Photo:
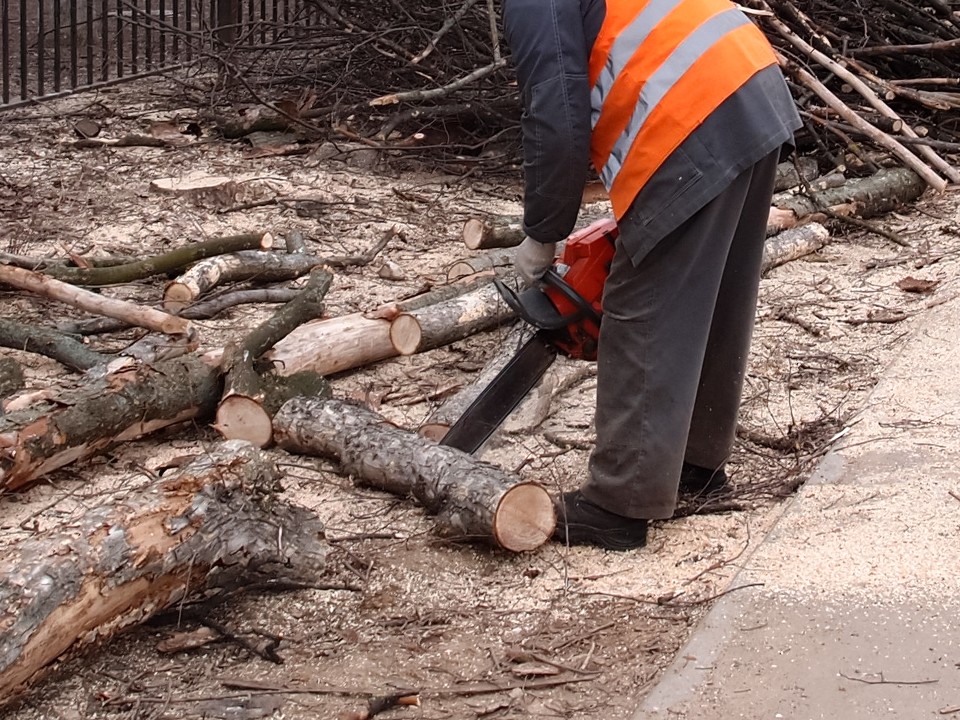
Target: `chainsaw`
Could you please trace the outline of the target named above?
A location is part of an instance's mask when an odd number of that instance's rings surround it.
[[[505,302],[518,316],[536,329],[535,334],[518,351],[450,428],[440,443],[472,454],[480,447],[537,383],[560,353],[575,359],[596,360],[602,312],[601,302],[603,290],[614,254],[618,230],[614,219],[603,219],[573,234],[568,238],[558,260],[544,275],[539,286],[517,292],[498,279],[494,281]]]

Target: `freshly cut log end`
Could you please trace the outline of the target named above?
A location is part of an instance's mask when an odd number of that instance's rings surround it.
[[[529,551],[538,548],[550,539],[556,526],[556,513],[552,500],[544,487],[531,483],[523,483],[510,488],[502,497],[494,515],[493,532],[496,543],[506,549],[517,552]]]
[[[272,441],[272,419],[260,402],[253,398],[237,394],[225,397],[221,402],[217,410],[214,427],[225,439],[240,440],[245,440],[260,448],[266,447]]]
[[[355,477],[364,484],[407,498],[416,498],[427,511],[438,516],[438,530],[445,536],[464,539],[484,539],[510,551],[533,550],[552,536],[556,520],[550,499],[544,489],[453,448],[442,446],[399,428],[368,409],[340,401],[296,398],[286,403],[274,418],[274,436],[280,447],[292,452],[312,454],[339,460],[342,473]]]
[[[390,327],[390,339],[393,346],[400,355],[411,355],[416,353],[421,344],[423,334],[420,324],[414,316],[407,314],[401,314],[394,319]]]
[[[181,282],[173,281],[168,284],[164,290],[162,305],[164,310],[170,313],[179,314],[196,299],[196,295],[188,286]]]

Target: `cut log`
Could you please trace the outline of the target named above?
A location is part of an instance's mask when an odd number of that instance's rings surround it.
[[[222,367],[225,373],[225,388],[223,397],[217,407],[214,427],[224,438],[244,440],[262,448],[270,444],[272,440],[272,417],[288,399],[301,396],[326,398],[330,396],[330,385],[323,376],[313,372],[298,372],[286,377],[271,373],[260,375],[254,368],[252,355],[240,347],[231,344],[224,352]]]
[[[513,266],[516,255],[516,248],[506,248],[502,249],[495,249],[477,256],[462,259],[450,265],[447,271],[447,282],[453,282],[480,273],[499,270],[499,269]]]
[[[276,467],[246,442],[226,441],[190,462],[172,477],[163,477],[132,493],[130,489],[61,523],[57,528],[20,542],[7,541],[0,565],[0,702],[7,703],[68,653],[105,640],[167,608],[200,594],[205,598],[269,578],[263,573],[281,569],[305,582],[314,579],[324,567],[327,550],[320,521],[311,511],[282,501],[276,496],[279,474]]]
[[[310,272],[313,268],[323,264],[323,260],[315,256],[296,253],[292,254],[249,250],[208,258],[196,263],[176,280],[167,284],[163,297],[163,307],[166,311],[177,314],[214,288],[222,284],[254,279],[264,283],[285,281],[298,278]]]
[[[369,313],[359,313],[306,323],[295,329],[262,357],[271,362],[282,376],[301,371],[310,371],[323,375],[330,375],[397,356],[397,352],[390,339],[391,321],[402,313],[453,299],[490,283],[493,274],[462,279],[463,281],[440,287],[405,300],[387,304]]]
[[[522,222],[518,219],[497,218],[490,220],[471,218],[465,222],[462,232],[462,238],[465,245],[468,249],[473,250],[512,247],[520,244],[525,236],[522,227]]]
[[[129,358],[111,363],[100,377],[90,379],[80,388],[66,388],[57,393],[54,401],[37,403],[17,412],[10,412],[0,418],[0,493],[26,487],[45,474],[79,459],[92,456],[117,443],[137,438],[158,430],[193,419],[205,420],[211,417],[222,390],[219,370],[209,367],[192,355],[151,365],[140,365]]]
[[[167,334],[189,334],[192,328],[191,323],[186,320],[155,309],[141,306],[123,300],[108,298],[41,274],[15,267],[0,265],[0,281],[71,305],[89,312],[123,320],[132,325]]]
[[[761,272],[765,273],[775,267],[815,252],[822,248],[829,240],[829,232],[824,226],[818,223],[810,223],[787,230],[765,241]]]
[[[224,354],[225,391],[216,413],[215,429],[225,438],[246,440],[265,448],[272,439],[271,418],[285,401],[297,395],[329,395],[329,388],[323,377],[314,373],[296,373],[296,380],[284,383],[274,373],[269,380],[260,377],[253,364],[261,355],[294,329],[322,314],[324,298],[334,277],[326,270],[317,268],[313,270],[308,281],[298,296],[280,308],[269,318],[252,330],[239,346],[230,346]]]
[[[104,362],[110,358],[93,350],[74,339],[51,329],[0,318],[0,345],[13,349],[40,354],[55,360],[74,370],[84,371]]]
[[[436,515],[443,533],[461,539],[481,539],[515,552],[534,550],[551,538],[556,522],[553,504],[546,490],[535,483],[527,482],[457,450],[439,445],[395,426],[369,410],[336,400],[322,401],[298,398],[287,402],[274,418],[274,436],[279,446],[291,452],[313,454],[338,460],[344,473],[352,475],[367,485],[405,497],[414,497],[431,513]]]
[[[491,329],[513,320],[515,316],[513,312],[503,301],[496,286],[487,285],[477,290],[441,303],[398,315],[393,321],[390,328],[390,340],[398,354],[407,355],[432,349],[451,343],[482,331]]]
[[[797,222],[817,214],[823,210],[846,206],[845,211],[859,217],[866,218],[886,213],[918,198],[927,189],[924,180],[908,168],[883,169],[870,177],[849,180],[841,186],[813,193],[812,198],[802,195],[778,199],[776,209],[791,213]],[[778,222],[783,226],[783,218],[779,217]]]
[[[274,365],[278,373],[284,375],[309,370],[325,376],[374,363],[397,355],[389,339],[390,322],[384,319],[368,318],[363,312],[348,315],[310,322],[301,326],[275,345],[273,349],[264,354],[263,358]]]

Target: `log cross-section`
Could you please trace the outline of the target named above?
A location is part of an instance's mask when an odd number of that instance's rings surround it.
[[[370,486],[405,497],[415,497],[430,513],[437,515],[442,534],[465,539],[483,539],[510,551],[535,550],[551,537],[556,523],[554,507],[545,489],[538,484],[523,481],[495,466],[478,460],[458,450],[440,445],[399,428],[367,409],[340,401],[296,398],[287,402],[274,418],[274,440],[283,448],[293,452],[318,455],[339,460],[343,472]]]

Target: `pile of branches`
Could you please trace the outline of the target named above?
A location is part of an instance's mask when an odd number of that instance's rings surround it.
[[[841,7],[827,0],[752,0],[751,5],[759,14],[758,21],[777,49],[805,124],[805,135],[800,139],[815,143],[822,159],[842,170],[856,174],[872,173],[890,157],[919,174],[933,187],[942,188],[946,181],[960,182],[954,156],[960,153],[960,36],[960,14],[944,0],[928,0],[911,4],[898,0],[867,0]]]
[[[353,1],[302,0],[301,23],[271,49],[236,46],[218,57],[245,90],[297,126],[387,146],[441,145],[455,153],[479,155],[493,138],[509,138],[508,152],[517,160],[519,99],[501,33],[499,10],[493,0]],[[948,0],[866,0],[841,6],[830,0],[749,0],[748,11],[775,45],[806,125],[798,138],[804,153],[816,155],[824,172],[836,169],[863,176],[891,163],[910,167],[933,187],[942,188],[946,181],[960,182],[955,166],[960,147],[960,26],[960,14]]]

